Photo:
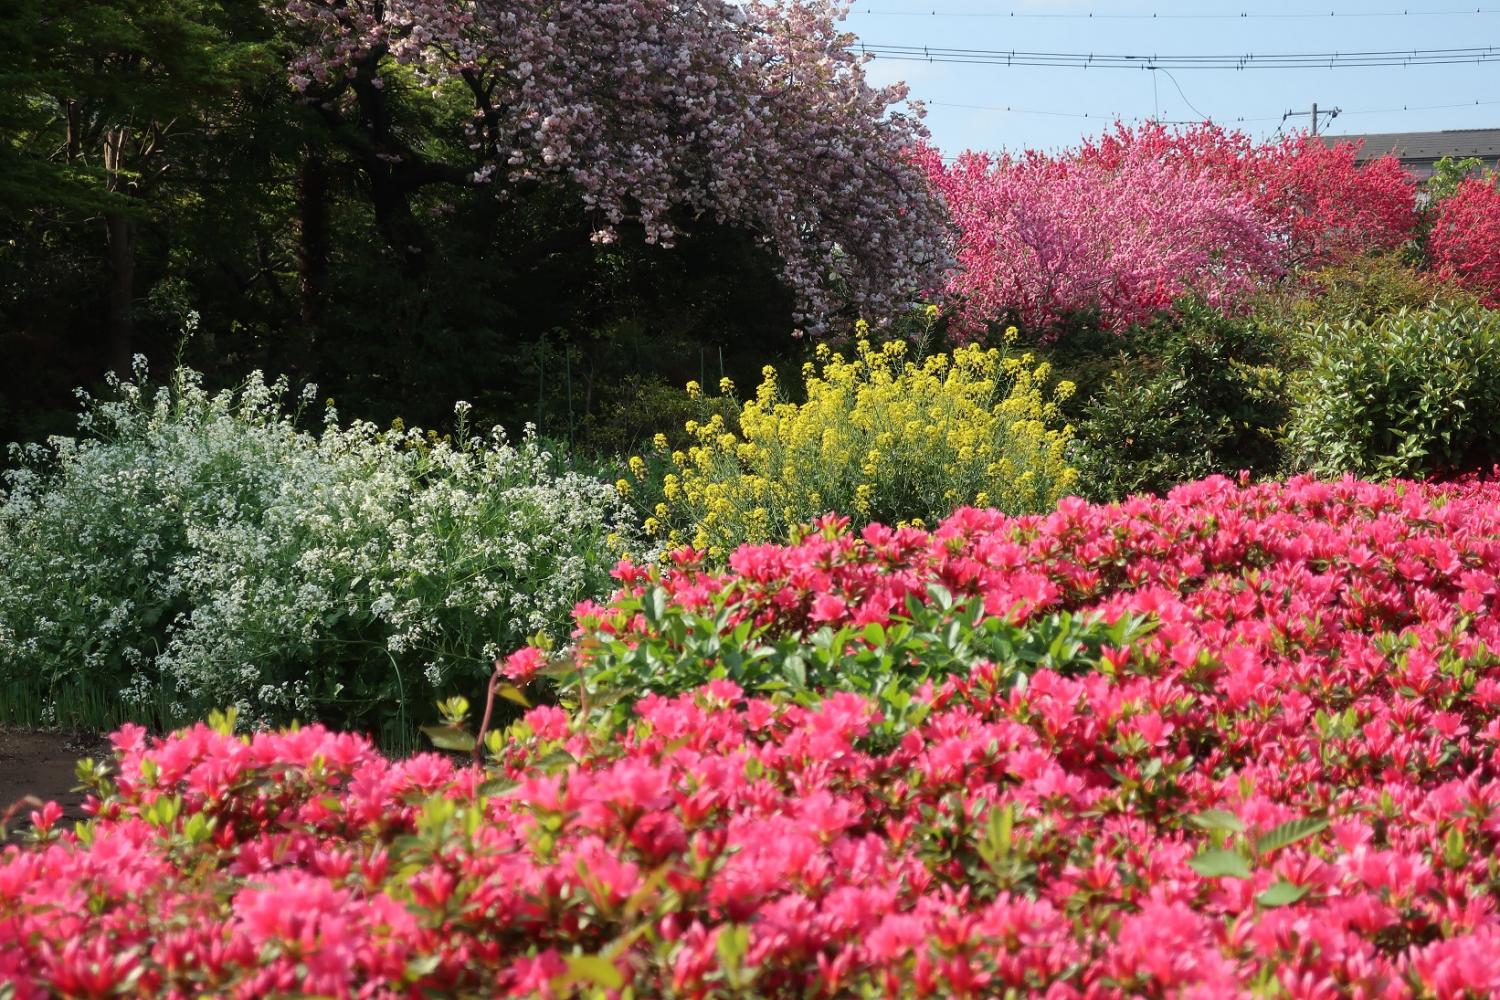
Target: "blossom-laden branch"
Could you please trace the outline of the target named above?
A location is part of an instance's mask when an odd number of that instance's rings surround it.
[[[638,223],[648,244],[672,245],[684,218],[704,217],[755,232],[780,256],[785,280],[800,296],[800,321],[812,327],[845,300],[874,315],[939,286],[946,259],[946,219],[910,153],[926,134],[916,116],[894,109],[906,96],[902,86],[871,87],[839,24],[847,0],[563,0],[284,0],[281,7],[305,46],[291,64],[291,81],[312,105],[330,114],[358,113],[368,136],[368,168],[404,187],[439,181],[492,185],[505,198],[534,183],[563,185],[575,192],[592,220],[595,241],[611,242],[624,222]],[[384,108],[384,71],[403,66],[433,88],[455,82],[474,104],[466,135],[472,162],[423,173],[423,157],[399,137]]]

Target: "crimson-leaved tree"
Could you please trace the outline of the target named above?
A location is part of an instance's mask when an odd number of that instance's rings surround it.
[[[506,200],[559,188],[587,207],[586,223],[543,235],[519,255],[543,254],[584,241],[611,242],[624,233],[666,245],[698,219],[747,228],[770,244],[801,304],[800,320],[813,326],[841,301],[875,313],[935,285],[944,261],[946,220],[909,153],[925,134],[915,116],[894,110],[905,90],[870,86],[838,23],[848,5],[842,0],[312,0],[279,0],[302,47],[291,66],[291,81],[309,105],[321,113],[360,164],[382,233],[412,272],[424,268],[430,257],[411,201],[416,191],[433,184],[493,187]],[[387,92],[396,78],[464,96],[466,158],[437,154],[393,116]]]
[[[1433,266],[1439,274],[1478,296],[1488,306],[1500,309],[1500,189],[1493,178],[1474,176],[1460,181],[1452,195],[1442,200],[1438,207],[1428,245]]]

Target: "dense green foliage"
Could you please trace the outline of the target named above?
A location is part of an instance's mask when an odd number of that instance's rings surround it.
[[[1402,309],[1369,323],[1356,320],[1319,324],[1306,330],[1302,349],[1310,363],[1295,381],[1296,411],[1290,428],[1289,445],[1297,463],[1326,475],[1424,477],[1486,468],[1500,459],[1500,316],[1480,307],[1438,307],[1420,311]]]
[[[815,705],[831,692],[846,691],[866,696],[879,705],[882,718],[874,727],[875,741],[888,746],[924,718],[931,705],[916,696],[927,684],[940,685],[951,676],[966,676],[982,664],[993,665],[1013,682],[1039,669],[1078,675],[1099,668],[1104,650],[1124,648],[1151,630],[1143,615],[1106,620],[1099,616],[1057,612],[1022,623],[987,613],[982,595],[955,595],[935,582],[919,597],[913,593],[885,622],[861,625],[813,620],[794,625],[765,616],[748,617],[746,590],[715,590],[709,607],[686,608],[660,586],[617,597],[601,617],[586,616],[577,649],[548,669],[567,703],[622,723],[637,699],[647,693],[675,695],[715,680],[728,680],[744,691]],[[625,623],[637,614],[644,627],[632,632]],[[846,610],[842,603],[823,613],[831,620]]]
[[[1286,415],[1283,367],[1277,340],[1254,319],[1230,318],[1202,304],[1186,303],[1173,315],[1165,315],[1129,333],[1121,344],[1117,364],[1085,405],[1076,459],[1085,493],[1104,500],[1141,492],[1163,492],[1175,485],[1216,473],[1231,474],[1244,470],[1262,476],[1276,472],[1281,463],[1280,434]]]
[[[0,496],[0,606],[0,682],[8,691],[0,710],[14,719],[100,726],[132,718],[170,724],[230,704],[254,720],[320,719],[375,729],[394,742],[410,737],[422,708],[449,689],[470,690],[497,653],[538,632],[563,635],[573,603],[609,591],[608,571],[632,534],[624,508],[600,480],[564,469],[530,434],[513,446],[501,434],[469,435],[460,405],[459,432],[451,441],[410,429],[327,423],[319,435],[300,430],[280,406],[286,387],[252,378],[237,392],[207,393],[184,371],[171,387],[153,394],[130,382],[120,387],[120,398],[88,407],[82,419],[91,437],[34,450]]]
[[[1490,379],[1488,353],[1479,347],[1492,320],[1472,295],[1410,262],[1404,253],[1366,256],[1326,267],[1265,291],[1245,314],[1231,316],[1189,299],[1148,323],[1116,335],[1081,321],[1063,338],[1037,345],[1059,374],[1079,387],[1062,409],[1079,431],[1069,459],[1079,469],[1079,490],[1093,499],[1113,499],[1139,492],[1158,493],[1212,473],[1248,472],[1261,479],[1298,471],[1381,476],[1487,472],[1500,454],[1473,411],[1484,402],[1454,402]],[[1372,330],[1370,344],[1385,344],[1366,353],[1360,328]],[[1403,348],[1393,348],[1391,330],[1402,330]],[[1422,395],[1418,413],[1407,410]]]
[[[1324,268],[1306,276],[1305,282],[1268,293],[1255,310],[1258,319],[1265,325],[1279,328],[1284,339],[1293,337],[1297,330],[1324,322],[1335,323],[1346,320],[1372,323],[1401,309],[1419,310],[1432,306],[1458,307],[1476,304],[1476,298],[1428,271],[1420,270],[1397,254],[1365,256]]]

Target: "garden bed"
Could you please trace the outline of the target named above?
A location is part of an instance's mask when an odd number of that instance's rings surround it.
[[[0,856],[0,969],[24,1000],[53,993],[610,996],[1141,996],[1468,997],[1500,992],[1500,920],[1493,902],[1500,833],[1500,624],[1500,486],[1298,481],[1250,487],[1217,478],[1108,508],[1070,500],[1041,518],[962,509],[934,531],[872,527],[856,536],[829,519],[792,546],[745,546],[723,573],[682,554],[665,572],[621,566],[622,592],[606,605],[580,605],[577,643],[558,655],[531,648],[507,659],[508,696],[538,695],[537,674],[552,676],[571,706],[541,705],[486,740],[484,770],[463,756],[382,757],[367,739],[318,727],[238,736],[225,715],[158,740],[131,726],[114,735],[111,770],[93,775],[98,818],[75,833],[56,807],[40,812],[35,845]],[[457,724],[439,742],[462,747]]]

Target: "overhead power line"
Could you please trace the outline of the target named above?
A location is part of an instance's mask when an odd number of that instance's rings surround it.
[[[1459,109],[1468,107],[1500,105],[1500,100],[1476,100],[1471,101],[1452,103],[1416,106],[1407,105],[1377,109],[1347,110],[1342,112],[1343,115],[1356,115],[1398,113],[1437,110]]]
[[[1117,112],[1047,110],[1011,105],[991,105],[929,101],[923,101],[926,106],[1039,116],[1114,121],[1150,121],[1153,115],[1127,115]],[[1408,105],[1380,108],[1342,110],[1340,115],[1396,114],[1500,105],[1500,100],[1476,100],[1463,102],[1422,105]],[[1284,121],[1286,115],[1264,115],[1214,119],[1223,123],[1246,124]]]
[[[1289,20],[1344,18],[1410,18],[1431,16],[1500,15],[1500,8],[1471,7],[1467,8],[1359,10],[1319,9],[1297,12],[1250,11],[1206,13],[1158,13],[1150,12],[1116,13],[1092,11],[1086,12],[1053,12],[1006,10],[944,10],[936,8],[913,11],[891,10],[867,7],[854,12],[869,16],[956,18],[998,18],[1038,20],[1246,20],[1250,19]]]
[[[984,105],[931,101],[923,101],[926,106],[1045,117],[1084,119],[1099,121],[1144,122],[1153,120],[1154,115],[1136,115],[1115,111],[1068,111],[1048,110],[1012,105]],[[1221,120],[1227,123],[1231,122],[1236,124],[1269,121],[1279,121],[1281,116],[1239,117]]]
[[[934,101],[922,101],[924,105],[931,107],[940,107],[1053,117],[1068,118],[1113,120],[1117,118],[1125,121],[1135,116],[1125,116],[1118,112],[1093,112],[1055,111],[1027,108],[1011,105],[1000,106]]]
[[[1173,75],[1168,70],[1163,67],[1157,66],[1152,66],[1151,69],[1165,74],[1173,84],[1182,99],[1192,111],[1200,117],[1205,119],[1209,116],[1204,115],[1187,97],[1181,86]]]
[[[1150,53],[1127,54],[978,49],[931,46],[857,43],[850,48],[883,60],[1002,66],[1116,69],[1328,69],[1478,64],[1500,61],[1500,47],[1486,46],[1457,48],[1266,54],[1178,55]]]

